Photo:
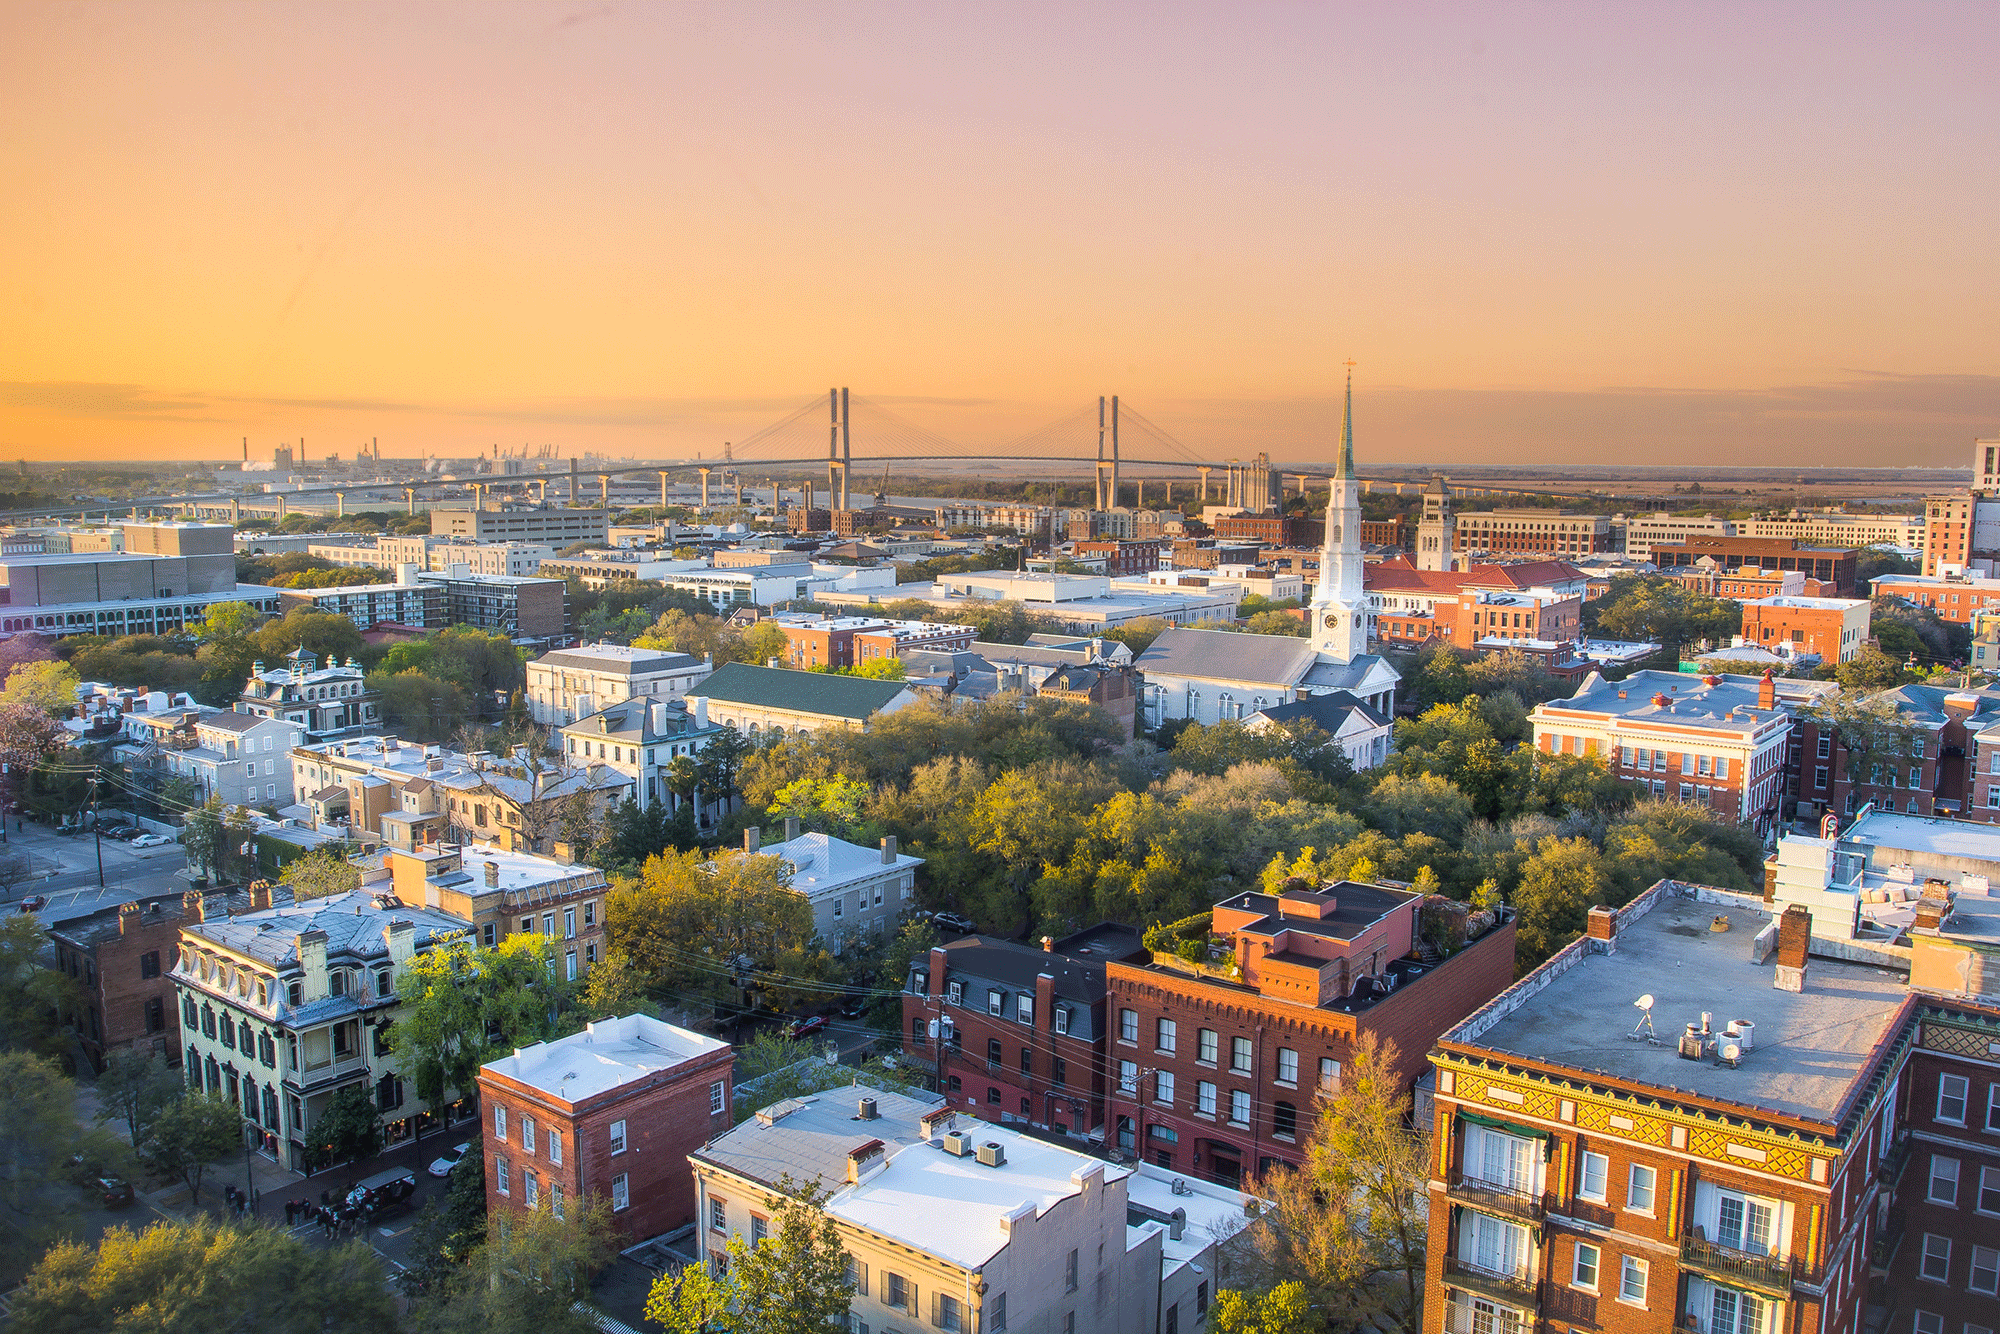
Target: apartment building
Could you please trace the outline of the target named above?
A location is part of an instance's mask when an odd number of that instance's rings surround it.
[[[234,708],[259,717],[280,718],[317,737],[380,724],[379,693],[367,688],[364,670],[352,658],[344,663],[334,654],[322,667],[317,656],[301,647],[288,654],[281,666],[269,667],[258,659]]]
[[[477,1084],[483,1113],[487,1212],[495,1218],[547,1208],[561,1219],[572,1204],[608,1201],[613,1229],[629,1244],[658,1236],[695,1221],[695,1193],[687,1156],[730,1125],[734,1050],[726,1043],[638,1013],[589,1023],[582,1033],[531,1046],[481,1066]]]
[[[1712,596],[1741,602],[1776,596],[1822,596],[1831,593],[1832,584],[1808,578],[1800,572],[1746,565],[1732,570],[1723,568],[1711,557],[1703,557],[1691,566],[1678,566],[1667,572],[1669,576],[1692,589]]]
[[[177,895],[126,903],[48,926],[56,970],[71,978],[80,993],[75,1008],[66,1016],[94,1069],[101,1072],[110,1056],[124,1050],[160,1055],[171,1065],[181,1064],[181,1025],[177,1020],[178,1002],[170,972],[176,959],[185,906]],[[233,900],[233,911],[248,907],[247,895]]]
[[[1591,755],[1603,759],[1621,779],[1654,796],[1701,803],[1732,820],[1754,823],[1761,832],[1778,818],[1785,785],[1785,766],[1793,719],[1773,679],[1641,671],[1613,683],[1592,672],[1572,697],[1538,705],[1530,714],[1535,749],[1547,754]]]
[[[797,817],[786,818],[782,841],[762,845],[762,829],[754,826],[744,832],[744,854],[780,857],[787,886],[804,897],[812,910],[816,933],[838,955],[850,944],[878,943],[895,934],[903,915],[915,906],[914,873],[925,859],[900,853],[895,836],[882,838],[879,848],[867,848],[815,830],[801,833]]]
[[[697,1241],[718,1268],[735,1236],[754,1244],[770,1234],[783,1173],[830,1192],[823,1209],[841,1236],[854,1288],[848,1328],[1137,1334],[1199,1329],[1225,1276],[1229,1241],[1242,1229],[1255,1202],[1245,1195],[1143,1168],[1124,1167],[993,1124],[976,1123],[933,1101],[857,1087],[846,1098],[789,1099],[769,1106],[691,1154],[697,1198]]]
[[[305,739],[300,725],[292,720],[233,711],[208,713],[194,719],[191,739],[186,731],[170,734],[161,747],[158,768],[163,774],[188,778],[198,786],[202,800],[219,799],[223,804],[276,808],[291,804],[294,793],[286,752]]]
[[[1842,599],[1779,595],[1744,602],[1742,640],[1765,648],[1788,644],[1790,652],[1817,655],[1826,663],[1845,662],[1858,655],[1869,634],[1871,603],[1865,599]]]
[[[1074,544],[1073,553],[1079,561],[1101,562],[1104,573],[1114,578],[1146,573],[1159,568],[1162,543],[1159,539],[1139,540],[1115,538],[1081,541]]]
[[[1371,636],[1387,640],[1419,640],[1443,637],[1467,647],[1488,632],[1502,628],[1498,613],[1507,611],[1506,629],[1547,631],[1524,638],[1579,638],[1580,606],[1588,592],[1588,578],[1574,566],[1564,561],[1523,562],[1505,565],[1480,564],[1453,570],[1420,569],[1406,557],[1399,555],[1364,568]],[[1498,601],[1486,606],[1484,599],[1514,599],[1503,607]],[[1525,614],[1518,618],[1513,613],[1533,611],[1533,624]]]
[[[1428,1285],[1445,1300],[1426,1306],[1426,1332],[1524,1331],[1556,1322],[1614,1329],[1739,1334],[1870,1329],[1945,1334],[1990,1327],[2000,1312],[2000,1167],[1982,1102],[2000,1104],[1987,1047],[2000,1037],[1991,984],[1963,966],[2000,913],[1982,883],[1917,908],[1906,980],[1877,945],[1828,958],[1805,906],[1663,881],[1622,909],[1592,908],[1586,934],[1438,1041]]]
[[[1510,915],[1434,963],[1414,958],[1425,896],[1392,886],[1342,881],[1314,886],[1291,881],[1278,893],[1240,893],[1214,905],[1209,933],[1224,940],[1228,956],[1192,961],[1156,950],[1148,963],[1106,962],[1108,1146],[1169,1170],[1237,1188],[1277,1164],[1299,1165],[1319,1097],[1331,1095],[1364,1034],[1395,1043],[1397,1083],[1408,1088],[1425,1069],[1425,1054],[1439,1033],[1510,984],[1516,932]]]
[[[1533,555],[1557,558],[1577,557],[1614,551],[1613,519],[1606,515],[1591,515],[1548,509],[1528,508],[1456,513],[1453,532],[1454,550],[1460,553],[1519,556]]]
[[[530,662],[526,669],[527,699],[531,717],[539,724],[564,726],[618,703],[631,699],[678,700],[714,670],[712,660],[675,652],[599,642],[554,651]]]
[[[441,573],[463,564],[471,574],[519,576],[539,575],[541,562],[555,558],[559,547],[547,542],[509,541],[478,542],[427,535],[383,537],[376,544],[376,560],[367,562],[391,569],[403,564],[416,564],[420,570]]]
[[[1974,766],[1989,761],[1980,757],[1977,738],[2000,719],[2000,693],[1909,684],[1871,696],[1893,720],[1892,726],[1870,730],[1867,736],[1850,739],[1812,712],[1800,715],[1795,735],[1793,791],[1802,814],[1836,813],[1851,816],[1865,806],[1912,815],[1960,812],[1973,819],[1989,818],[1981,801],[1985,788],[1973,775]]]
[[[489,846],[430,842],[409,848],[390,847],[384,857],[394,896],[404,902],[422,902],[461,922],[477,943],[489,947],[512,935],[539,936],[548,942],[562,977],[573,982],[581,978],[601,959],[605,945],[604,900],[610,886],[597,868]]]
[[[900,656],[910,650],[953,652],[969,649],[978,631],[970,626],[858,616],[836,617],[782,614],[772,619],[787,636],[786,663],[798,671],[814,667],[845,668]]]
[[[601,508],[572,508],[511,504],[496,506],[430,508],[433,535],[476,542],[529,542],[561,548],[579,542],[607,542],[609,513]]]
[[[1783,538],[1810,545],[1863,547],[1890,546],[1902,549],[1921,549],[1924,545],[1926,520],[1923,515],[1851,512],[1829,509],[1764,515],[1737,521],[1737,534],[1748,537]]]
[[[686,798],[671,787],[671,771],[676,759],[692,758],[727,728],[707,721],[705,703],[691,710],[685,702],[639,697],[606,708],[561,728],[563,756],[572,767],[593,762],[613,769],[630,780],[634,797],[642,808],[664,801],[675,812]],[[697,811],[698,821],[706,825],[710,803],[704,801]]]
[[[564,641],[569,633],[567,587],[562,579],[475,572],[466,565],[454,563],[442,571],[416,572],[415,582],[441,590],[443,597],[441,619],[426,624],[467,626],[516,640]]]
[[[444,590],[435,584],[416,581],[412,567],[404,567],[410,577],[392,582],[323,588],[285,588],[279,593],[282,612],[297,610],[344,616],[360,629],[369,630],[383,623],[421,629],[446,625]]]
[[[465,921],[363,889],[297,903],[274,902],[270,888],[252,888],[249,912],[230,914],[225,895],[190,891],[171,977],[178,997],[184,1074],[189,1087],[223,1096],[242,1109],[247,1143],[295,1172],[325,1166],[308,1149],[306,1135],[336,1092],[352,1087],[366,1092],[386,1139],[392,1144],[435,1126],[449,1109],[425,1107],[386,1039],[399,1008],[395,993],[398,974],[415,955],[463,933]]]
[[[948,1104],[982,1120],[1025,1125],[1078,1139],[1103,1141],[1105,1111],[1106,963],[1145,957],[1137,930],[1108,922],[1055,942],[1045,938],[1040,948],[985,936],[965,936],[933,947],[926,958],[913,960],[902,1002],[904,1059],[924,1069]]]

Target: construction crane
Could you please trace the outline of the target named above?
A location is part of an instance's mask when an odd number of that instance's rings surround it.
[[[875,503],[878,508],[888,505],[889,462],[885,461],[881,486],[875,494]]]

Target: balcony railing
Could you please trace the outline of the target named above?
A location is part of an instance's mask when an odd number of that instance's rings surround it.
[[[1884,1224],[1875,1234],[1872,1240],[1870,1262],[1871,1268],[1877,1276],[1885,1276],[1890,1269],[1903,1241],[1907,1224],[1907,1219],[1904,1210],[1897,1209],[1890,1211]]]
[[[1878,1182],[1893,1189],[1898,1182],[1903,1169],[1911,1156],[1913,1139],[1905,1132],[1886,1153],[1877,1168]]]
[[[1502,1274],[1480,1268],[1456,1256],[1447,1256],[1444,1264],[1445,1280],[1459,1289],[1514,1306],[1531,1307],[1537,1302],[1537,1287],[1525,1265],[1509,1273]]]
[[[1545,1201],[1541,1194],[1511,1185],[1493,1182],[1459,1171],[1451,1177],[1447,1190],[1448,1197],[1472,1206],[1540,1223],[1545,1215]]]
[[[1445,1334],[1532,1334],[1534,1323],[1531,1313],[1511,1310],[1480,1311],[1475,1309],[1470,1301],[1462,1292],[1449,1298],[1446,1305]]]
[[[1796,1263],[1791,1257],[1747,1253],[1694,1235],[1681,1239],[1681,1263],[1684,1268],[1690,1268],[1734,1286],[1743,1287],[1781,1298],[1789,1297],[1793,1280],[1798,1271]]]

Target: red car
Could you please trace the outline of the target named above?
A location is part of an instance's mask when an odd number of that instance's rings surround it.
[[[786,1037],[795,1040],[807,1037],[825,1029],[828,1020],[823,1016],[809,1016],[794,1019],[787,1026],[785,1031]]]

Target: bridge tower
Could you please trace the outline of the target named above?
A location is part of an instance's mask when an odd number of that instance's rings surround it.
[[[1114,395],[1109,398],[1109,436],[1110,454],[1106,457],[1107,399],[1100,395],[1099,408],[1098,447],[1096,466],[1096,510],[1103,511],[1117,507],[1120,490],[1119,461],[1119,398]]]
[[[849,467],[851,460],[851,423],[849,415],[849,391],[845,388],[829,391],[830,423],[828,492],[829,508],[843,510],[849,508]]]

